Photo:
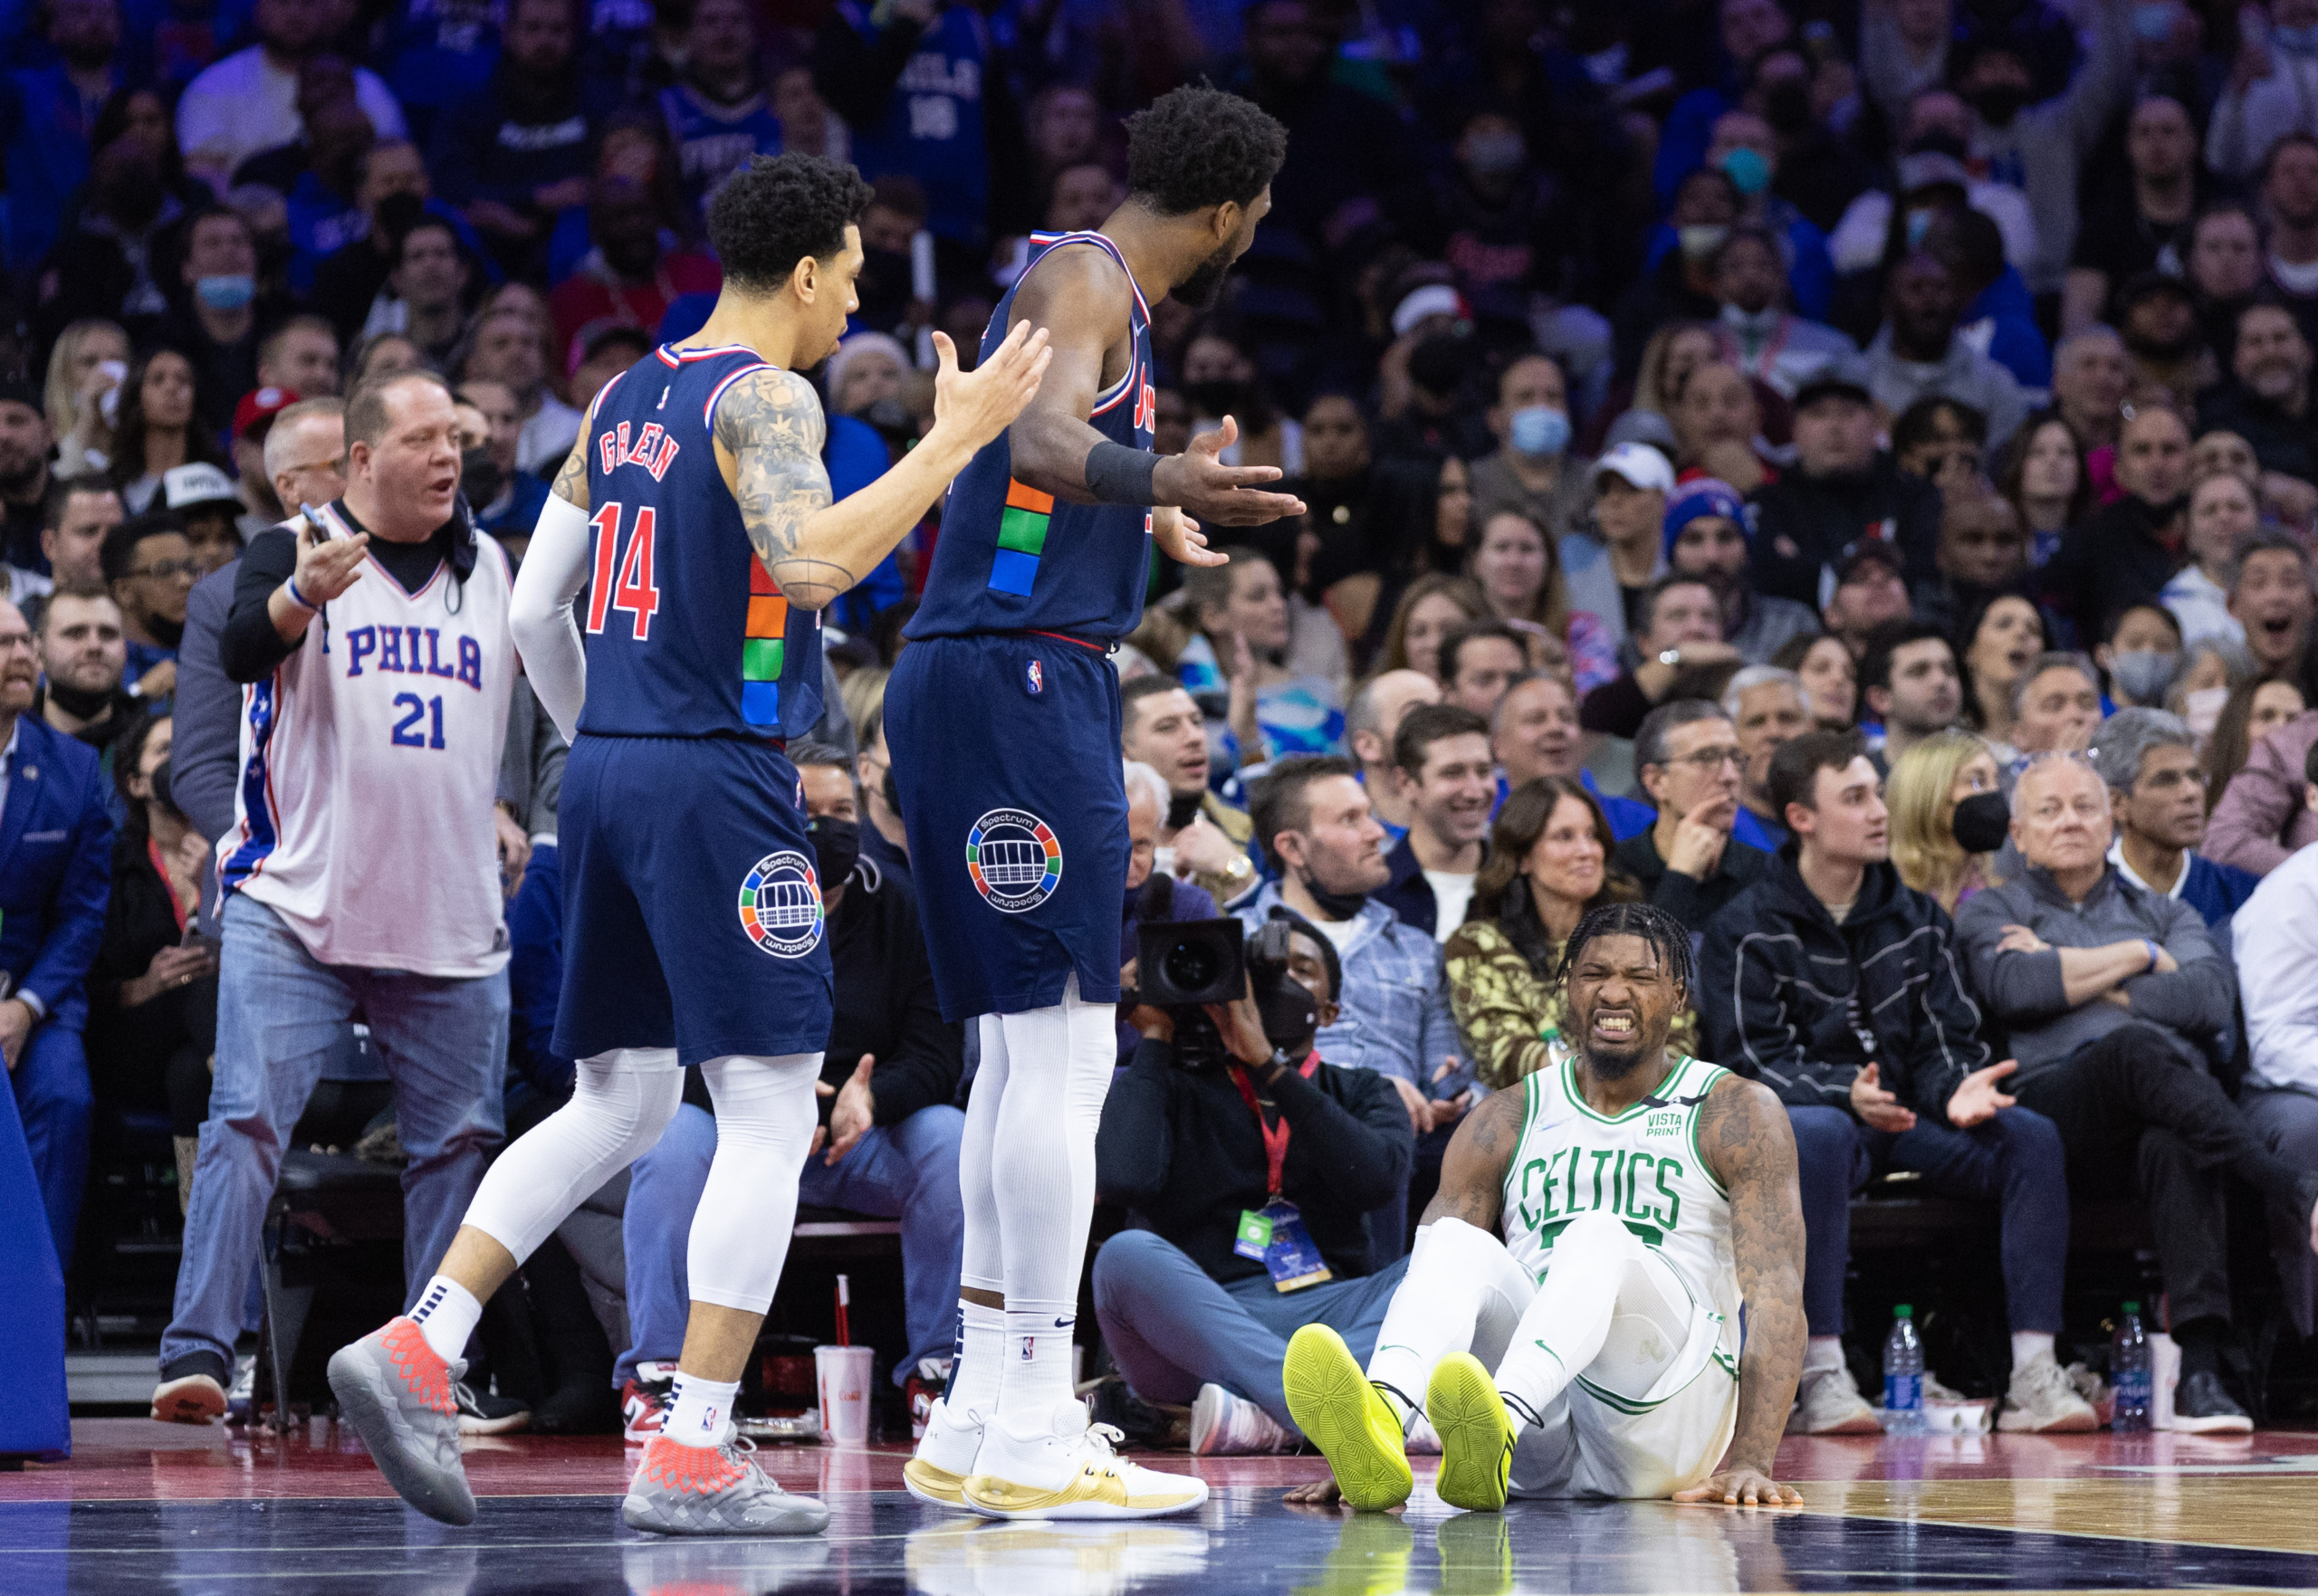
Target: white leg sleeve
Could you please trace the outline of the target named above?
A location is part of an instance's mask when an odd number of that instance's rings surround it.
[[[1010,1071],[1005,1029],[999,1016],[986,1015],[977,1018],[982,1057],[972,1089],[960,1150],[959,1166],[963,1217],[962,1285],[995,1293],[1004,1287],[1004,1265],[1001,1240],[1002,1221],[993,1183],[993,1161],[1001,1107]]]
[[[1496,1370],[1496,1381],[1517,1418],[1534,1424],[1581,1371],[1595,1384],[1632,1399],[1643,1397],[1680,1354],[1691,1330],[1690,1295],[1670,1266],[1614,1218],[1593,1212],[1572,1221],[1556,1238],[1549,1272],[1519,1323],[1512,1345]]]
[[[1001,1238],[1006,1337],[998,1411],[1012,1423],[1033,1424],[1071,1395],[1069,1352],[1095,1190],[1095,1137],[1116,1059],[1116,1004],[1081,1001],[1074,976],[1059,1006],[998,1018],[1005,1040],[1007,1076],[992,1148],[991,1189],[1004,1219]]]
[[[657,1141],[681,1104],[684,1079],[675,1048],[619,1050],[578,1060],[571,1100],[506,1149],[485,1173],[464,1221],[498,1240],[519,1262],[526,1259],[572,1210]]]
[[[769,1307],[785,1261],[798,1206],[799,1182],[818,1120],[813,1086],[820,1073],[822,1053],[775,1056],[729,1056],[708,1061],[701,1067],[715,1107],[717,1146],[690,1231],[687,1257],[687,1285],[693,1300],[761,1314]]]
[[[1368,1369],[1370,1380],[1398,1396],[1406,1412],[1419,1412],[1434,1365],[1451,1352],[1470,1350],[1486,1365],[1495,1366],[1535,1291],[1532,1283],[1496,1236],[1455,1219],[1442,1219],[1419,1228],[1404,1277],[1389,1305]]]

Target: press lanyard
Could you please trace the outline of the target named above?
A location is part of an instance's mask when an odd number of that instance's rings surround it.
[[[1235,1062],[1229,1067],[1234,1083],[1256,1120],[1265,1145],[1268,1166],[1268,1198],[1276,1199],[1281,1194],[1284,1161],[1291,1129],[1283,1113],[1277,1126],[1267,1124],[1257,1094],[1242,1066]],[[1307,1081],[1314,1075],[1321,1059],[1315,1049],[1297,1070]]]

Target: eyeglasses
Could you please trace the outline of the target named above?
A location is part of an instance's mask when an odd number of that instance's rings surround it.
[[[0,633],[0,653],[21,649],[26,652],[32,652],[35,646],[34,636],[29,631]]]
[[[1702,774],[1714,772],[1726,764],[1743,770],[1747,761],[1745,752],[1737,747],[1726,746],[1699,750],[1689,754],[1672,758],[1667,762],[1676,764],[1686,764]]]
[[[340,462],[334,459],[284,467],[277,474],[292,475],[322,471],[337,471],[340,467]]]
[[[134,569],[126,574],[134,577],[153,577],[168,579],[182,577],[199,577],[202,568],[193,560],[176,561],[159,561],[148,566]]]

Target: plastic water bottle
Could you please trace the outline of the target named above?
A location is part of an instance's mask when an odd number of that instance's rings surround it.
[[[1922,1380],[1925,1364],[1922,1348],[1913,1321],[1911,1305],[1902,1304],[1894,1305],[1894,1323],[1883,1346],[1882,1362],[1884,1379],[1884,1429],[1887,1434],[1913,1435],[1924,1432]]]
[[[2112,1336],[2111,1371],[2113,1401],[2112,1429],[2116,1433],[2145,1432],[2150,1429],[2153,1390],[2150,1350],[2140,1318],[2138,1301],[2123,1302],[2122,1317]]]

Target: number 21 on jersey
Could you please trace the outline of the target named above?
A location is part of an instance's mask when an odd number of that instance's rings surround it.
[[[661,598],[653,573],[656,510],[649,505],[637,508],[623,557],[619,548],[625,506],[614,501],[597,509],[589,522],[594,537],[591,586],[586,630],[590,636],[603,633],[611,609],[628,611],[630,617],[633,640],[647,641]]]

